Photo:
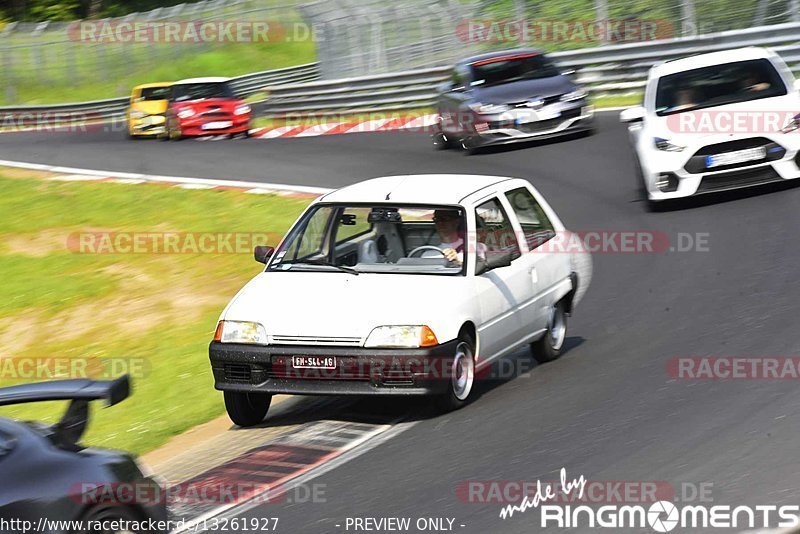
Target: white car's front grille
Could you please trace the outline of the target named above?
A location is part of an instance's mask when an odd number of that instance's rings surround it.
[[[298,336],[272,335],[271,340],[272,344],[283,345],[313,345],[336,346],[359,346],[361,342],[361,338],[355,337],[332,337],[310,336]]]

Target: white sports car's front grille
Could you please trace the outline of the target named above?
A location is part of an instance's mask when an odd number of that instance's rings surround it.
[[[361,342],[361,338],[355,337],[331,337],[309,336],[298,336],[272,335],[271,340],[272,344],[283,345],[309,345],[332,346],[359,346]]]

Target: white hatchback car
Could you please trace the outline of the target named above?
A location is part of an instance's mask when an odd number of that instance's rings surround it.
[[[643,105],[621,111],[620,120],[627,123],[647,197],[651,202],[800,178],[800,86],[782,59],[775,53],[762,48],[747,48],[704,54],[661,63],[651,68],[647,81]]]
[[[566,338],[567,318],[585,291],[591,278],[591,258],[579,247],[553,246],[566,233],[563,224],[539,193],[524,179],[463,175],[418,175],[376,178],[329,193],[312,202],[276,249],[258,246],[254,255],[267,266],[234,297],[222,314],[209,352],[216,388],[224,392],[226,408],[233,422],[244,427],[259,423],[267,413],[272,394],[351,395],[437,395],[444,408],[455,409],[468,400],[476,375],[494,360],[531,342],[537,362],[556,359]]]

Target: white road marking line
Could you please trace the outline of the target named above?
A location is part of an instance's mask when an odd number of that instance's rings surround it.
[[[102,178],[118,178],[140,180],[147,182],[170,183],[207,184],[207,185],[247,189],[262,188],[287,192],[306,193],[320,195],[326,194],[334,190],[330,188],[261,182],[228,180],[152,175],[139,174],[111,171],[62,167],[34,163],[0,160],[0,166],[4,166],[48,172],[67,174],[79,174],[92,175]]]
[[[179,184],[174,187],[176,187],[186,189],[213,189],[215,186],[204,184],[183,183],[185,184]]]
[[[262,188],[255,188],[244,191],[245,193],[254,194],[274,194],[277,192],[276,191],[268,189]]]
[[[132,179],[118,178],[114,178],[109,180],[107,180],[114,183],[131,184],[139,184],[147,182],[145,181],[147,180],[139,179]]]

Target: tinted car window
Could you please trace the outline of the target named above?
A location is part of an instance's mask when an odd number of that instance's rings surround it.
[[[156,87],[154,88],[145,88],[141,90],[141,96],[142,100],[165,100],[169,99],[171,92],[171,87]]]
[[[787,89],[782,79],[770,61],[766,59],[758,59],[711,66],[677,73],[662,77],[658,82],[656,94],[656,113],[661,116],[710,107],[786,95]]]
[[[176,101],[183,101],[216,98],[235,98],[235,94],[230,86],[227,82],[219,82],[217,83],[204,83],[182,84],[173,86],[172,91],[172,99]]]
[[[471,66],[472,80],[472,85],[493,85],[528,79],[539,79],[561,75],[558,70],[544,55],[527,55],[506,59],[499,58],[474,62]]]
[[[506,195],[517,217],[522,228],[522,232],[530,250],[534,249],[555,236],[555,232],[552,224],[539,204],[528,189],[523,187],[507,192]]]

